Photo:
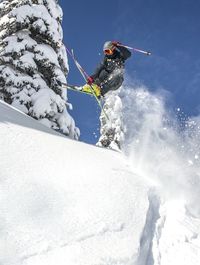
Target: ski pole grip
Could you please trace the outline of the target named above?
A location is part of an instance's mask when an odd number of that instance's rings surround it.
[[[90,86],[94,81],[93,77],[90,77],[90,75],[87,79],[87,82]]]

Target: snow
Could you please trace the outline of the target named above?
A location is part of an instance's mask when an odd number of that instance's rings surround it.
[[[126,92],[121,91],[122,101],[127,103],[122,114],[126,116],[126,140],[123,147],[126,154],[74,141],[48,128],[14,108],[0,101],[0,213],[0,254],[0,263],[6,265],[95,265],[189,265],[198,265],[200,258],[200,231],[199,196],[199,167],[198,152],[195,148],[195,143],[198,139],[198,119],[188,121],[189,131],[185,131],[182,139],[180,132],[174,126],[173,120],[167,115],[162,97],[150,93],[143,87],[132,90],[126,87]],[[193,157],[193,165],[189,165],[185,162]],[[179,151],[184,144],[184,152]],[[45,125],[49,121],[42,119]]]
[[[36,21],[31,25],[39,28],[40,28],[40,31],[45,33],[47,29],[49,32],[49,36],[56,42],[62,42],[62,30],[59,24],[56,20],[56,19],[51,17],[48,11],[44,5],[37,5],[31,6],[27,5],[23,5],[15,9],[11,12],[10,12],[9,16],[12,17],[16,18],[16,22],[29,24],[33,18]],[[6,20],[6,18],[1,22],[5,24],[4,20]],[[29,16],[26,15],[29,14]]]
[[[1,16],[0,25],[2,27],[7,23],[9,22],[10,18],[9,19],[8,15],[6,15],[2,17]],[[14,21],[13,19],[12,22]]]
[[[120,91],[120,89],[116,91],[111,91],[107,93],[104,97],[105,102],[104,103],[104,112],[102,112],[100,117],[101,125],[101,129],[100,131],[101,135],[97,144],[99,146],[107,147],[113,149],[117,150],[119,151],[124,140],[124,133],[125,129],[122,120],[122,107],[123,109],[121,98],[119,97]],[[109,118],[105,119],[105,114],[103,113],[107,113],[106,114]]]
[[[30,108],[30,112],[32,112],[34,117],[40,118],[41,117],[46,116],[47,113],[49,116],[53,116],[57,113],[58,109],[57,110],[58,106],[60,107],[59,111],[64,111],[65,107],[65,103],[62,98],[58,95],[56,95],[54,91],[50,89],[40,89],[38,92],[32,95],[32,102],[35,104]]]
[[[12,10],[8,0],[1,3],[2,15],[0,23],[2,40],[0,54],[5,64],[0,66],[2,79],[5,83],[6,92],[11,93],[12,107],[0,100],[0,264],[5,265],[157,265],[198,265],[200,258],[200,207],[199,203],[200,185],[200,116],[189,119],[184,118],[184,122],[180,127],[176,120],[166,110],[162,93],[151,94],[146,87],[135,87],[127,84],[120,91],[112,92],[112,96],[107,97],[107,111],[111,120],[110,124],[102,122],[102,133],[110,128],[115,130],[110,146],[118,150],[118,142],[122,148],[122,152],[97,147],[74,141],[55,131],[58,127],[71,138],[78,138],[79,132],[66,109],[70,104],[66,102],[66,91],[60,89],[57,95],[38,72],[36,61],[43,61],[42,67],[51,68],[54,76],[49,78],[53,85],[54,78],[65,83],[65,75],[69,69],[65,48],[62,42],[62,31],[61,27],[62,11],[55,0],[38,0],[36,5],[29,1],[14,1]],[[30,23],[32,26],[31,30],[44,34],[46,42],[41,43],[31,38]],[[22,74],[12,66],[16,66],[22,70],[29,69],[33,76]],[[39,119],[39,122],[25,115],[29,109],[35,117]],[[14,26],[17,21],[20,25],[18,32]],[[178,115],[185,115],[177,108]],[[10,36],[12,26],[14,31]]]
[[[36,64],[34,60],[34,54],[29,52],[25,52],[24,55],[23,54],[20,58],[20,62],[19,60],[17,60],[13,62],[15,66],[23,66],[23,68],[32,69],[38,69]]]
[[[62,45],[59,50],[58,55],[58,57],[62,59],[63,61],[63,63],[68,73],[69,71],[69,67],[68,58],[65,46],[63,45]]]
[[[6,47],[5,48],[5,53],[10,53],[15,52],[17,53],[22,51],[26,49],[26,47],[31,49],[33,47],[37,45],[37,42],[32,39],[29,35],[30,35],[30,32],[26,31],[20,31],[15,34],[17,35],[12,35],[6,38],[5,39],[4,41],[8,43]],[[21,42],[17,42],[17,38],[22,40]],[[17,46],[16,44],[17,43]]]
[[[131,259],[133,254],[136,259],[139,239],[145,220],[144,212],[148,206],[148,200],[146,196],[146,185],[142,184],[138,177],[134,178],[120,154],[116,152],[109,152],[103,149],[70,140],[39,124],[35,121],[3,103],[1,103],[0,129],[1,139],[0,145],[2,151],[0,157],[2,174],[0,175],[2,184],[1,210],[2,228],[1,247],[6,242],[10,252],[1,257],[3,264],[52,264],[58,259],[60,264],[80,264],[92,264],[92,260],[99,263],[111,259]],[[134,216],[136,211],[139,216]],[[77,252],[80,256],[77,260]]]
[[[63,15],[63,14],[62,10],[60,6],[56,4],[55,0],[48,0],[47,2],[46,0],[48,10],[49,10],[51,15],[55,18],[57,19],[61,19]]]
[[[53,64],[55,64],[58,68],[59,66],[59,64],[57,58],[56,53],[49,45],[43,44],[38,44],[36,48],[35,49],[36,54],[37,52],[36,58],[39,60],[48,60]]]
[[[159,186],[165,196],[171,198],[182,197],[186,198],[186,205],[189,205],[190,211],[199,216],[200,212],[200,208],[197,204],[200,190],[200,160],[193,157],[199,154],[199,144],[200,130],[198,118],[189,120],[184,123],[185,125],[178,124],[176,119],[166,111],[165,103],[161,94],[152,94],[144,87],[133,89],[127,86],[123,96],[124,116],[126,120],[126,127],[127,133],[125,137],[126,141],[124,149],[129,158],[129,162],[133,167],[137,166],[134,171],[143,176],[148,178]],[[193,164],[187,162],[192,160]],[[182,130],[183,125],[186,128]],[[193,121],[196,121],[195,126]]]
[[[41,119],[41,122],[47,126],[61,131],[74,139],[78,139],[80,133],[78,128],[76,128],[74,121],[67,112],[67,108],[72,106],[67,101],[67,94],[65,89],[58,85],[58,81],[65,83],[69,68],[65,48],[62,42],[63,34],[61,26],[62,18],[62,11],[57,1],[51,0],[40,0],[36,1],[26,0],[21,1],[4,1],[2,5],[6,8],[2,11],[0,20],[2,41],[0,45],[1,66],[0,64],[1,93],[0,98],[27,114],[37,119]],[[51,125],[47,120],[51,121]]]

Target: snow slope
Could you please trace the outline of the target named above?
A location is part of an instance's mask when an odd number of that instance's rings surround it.
[[[184,201],[175,199],[171,200],[162,195],[162,190],[146,177],[135,174],[126,157],[120,153],[89,145],[71,140],[51,130],[15,109],[0,101],[0,227],[0,264],[5,265],[114,265],[144,265],[199,264],[200,256],[200,219],[192,216],[186,210]]]

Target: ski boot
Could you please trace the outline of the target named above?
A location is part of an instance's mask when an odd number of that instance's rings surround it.
[[[98,99],[101,98],[101,88],[97,85],[94,83],[92,85],[86,84],[82,87],[82,91],[90,94],[93,94],[91,90],[92,88],[94,92]]]

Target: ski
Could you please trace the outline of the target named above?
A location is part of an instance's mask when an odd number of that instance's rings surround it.
[[[70,55],[74,62],[77,68],[82,76],[87,83],[87,79],[89,76],[79,63],[75,57],[73,50],[70,51],[66,46],[66,49],[69,55]],[[91,92],[95,98],[102,112],[102,114],[103,112],[105,117],[109,122],[109,118],[105,112],[105,111],[102,105],[100,100],[97,96],[93,88],[92,89],[92,85],[89,85]]]
[[[81,86],[72,85],[66,84],[62,84],[62,88],[63,87],[70,90],[84,94],[92,96],[94,96],[92,92],[87,91],[83,91]]]
[[[74,57],[72,57],[75,63],[75,64],[83,77],[87,84],[87,79],[89,76],[81,66],[76,59],[74,54],[73,49],[71,53],[72,55]],[[93,94],[97,101],[101,109],[103,109],[101,103],[96,94],[93,88],[92,89],[92,85],[89,85],[92,95]]]

